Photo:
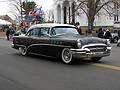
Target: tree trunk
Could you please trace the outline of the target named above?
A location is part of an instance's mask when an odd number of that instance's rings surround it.
[[[92,33],[94,26],[92,25],[94,25],[95,11],[95,0],[88,0],[88,33],[92,34]]]
[[[88,33],[92,34],[92,32],[94,28],[94,19],[92,20],[88,19]]]

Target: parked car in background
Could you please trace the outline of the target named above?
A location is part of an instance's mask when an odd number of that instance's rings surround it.
[[[117,43],[117,46],[120,46],[120,38]]]
[[[118,31],[116,30],[112,32],[111,33],[112,37],[111,38],[111,42],[116,43],[117,43],[119,38],[120,38],[118,35]]]
[[[119,21],[115,21],[117,22],[114,22],[113,27],[113,31],[115,32],[112,32],[112,42],[117,43],[119,38],[120,38],[120,22]]]
[[[12,46],[14,49],[18,49],[22,55],[33,54],[48,56],[51,56],[61,58],[62,61],[67,64],[71,63],[77,59],[73,59],[74,57],[77,58],[81,59],[82,58],[88,58],[94,61],[98,61],[103,57],[109,56],[111,52],[111,50],[110,41],[107,39],[103,39],[95,37],[87,37],[79,34],[77,31],[76,27],[72,25],[64,24],[38,24],[31,26],[28,30],[27,34],[24,36],[14,36],[13,38],[13,42]]]

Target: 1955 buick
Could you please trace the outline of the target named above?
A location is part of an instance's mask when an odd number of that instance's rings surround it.
[[[109,56],[111,52],[111,50],[110,41],[106,39],[103,39],[95,37],[87,37],[83,35],[80,35],[77,31],[76,27],[72,25],[64,24],[38,24],[31,26],[28,30],[27,34],[24,36],[14,36],[13,39],[12,47],[19,50],[22,55],[33,54],[49,56],[57,57],[61,58],[62,61],[67,64],[71,63],[76,59],[72,59],[75,57],[82,59],[80,58],[88,58],[92,60],[93,61],[99,61],[102,57]]]

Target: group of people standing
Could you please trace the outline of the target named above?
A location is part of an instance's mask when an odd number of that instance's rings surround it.
[[[108,29],[99,28],[98,33],[98,37],[100,38],[111,39],[112,36],[110,30]]]
[[[102,29],[104,28],[99,28],[97,35],[99,38],[111,39],[112,36],[110,30],[108,28],[104,29],[106,28]],[[79,34],[82,35],[83,35],[80,25],[80,23],[78,22],[76,22],[75,25],[77,29]],[[87,32],[86,31],[86,33],[87,33]]]

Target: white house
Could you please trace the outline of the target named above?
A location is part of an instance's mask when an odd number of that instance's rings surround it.
[[[55,0],[54,3],[53,8],[54,6],[54,22],[61,23],[69,23],[76,22],[80,22],[81,26],[85,26],[89,25],[86,23],[88,23],[87,18],[85,14],[85,13],[80,14],[80,16],[78,16],[75,12],[74,14],[73,10],[75,7],[76,6],[72,3],[76,0]],[[98,12],[101,13],[99,17],[97,16],[96,16],[94,24],[96,26],[113,26],[114,22],[116,21],[120,21],[117,16],[117,20],[115,16],[110,17],[108,14],[104,14],[107,12],[103,11]]]

